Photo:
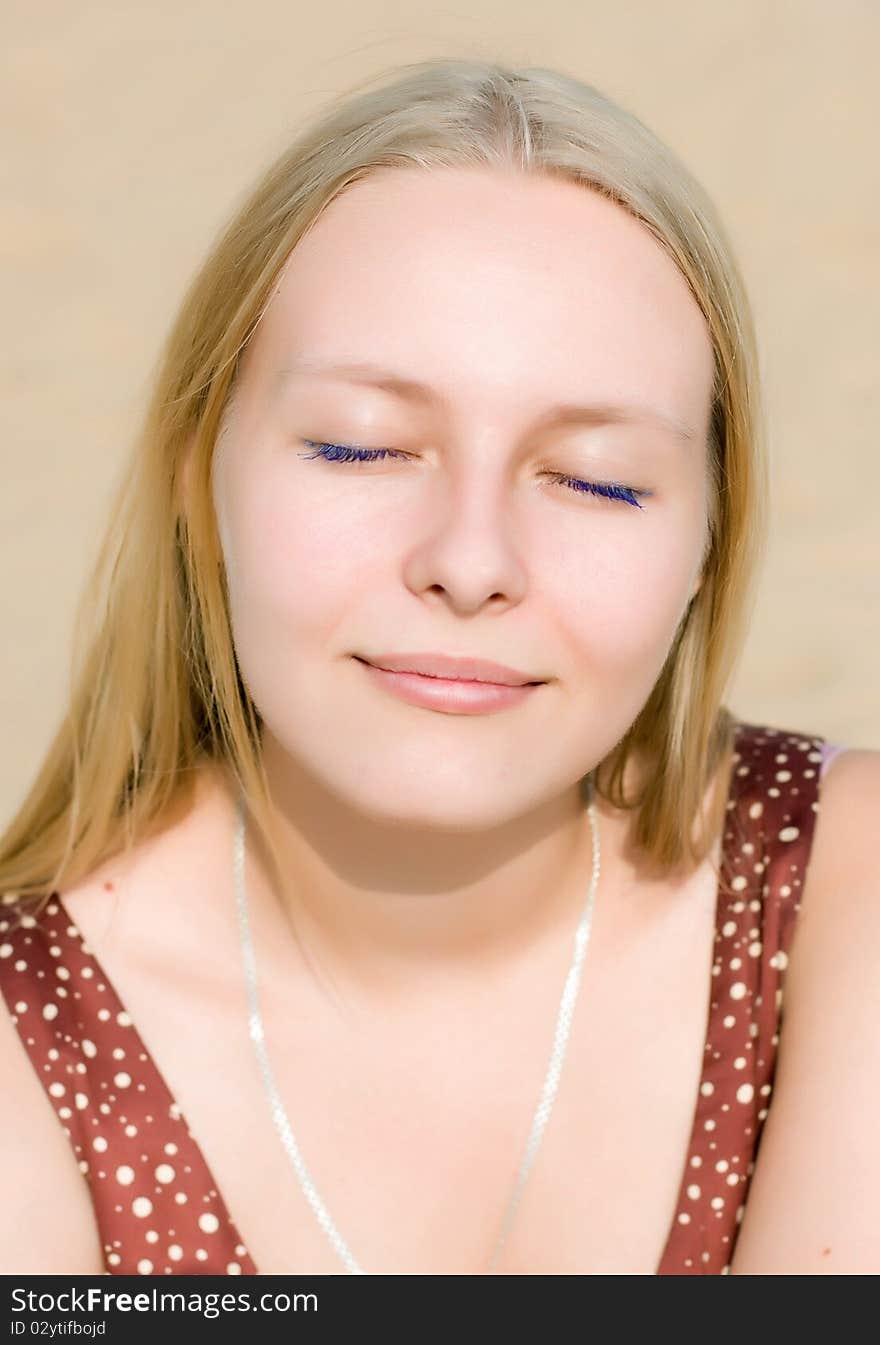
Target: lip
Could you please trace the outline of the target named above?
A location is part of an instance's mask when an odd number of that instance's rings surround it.
[[[368,658],[358,655],[354,657],[377,669],[395,673],[411,673],[423,677],[493,686],[520,687],[543,683],[544,679],[540,679],[514,668],[489,660],[466,657],[458,657],[435,652],[418,652],[406,654],[384,653]]]
[[[540,683],[507,684],[460,678],[447,678],[406,671],[389,671],[354,655],[354,660],[360,663],[367,675],[381,691],[411,705],[452,715],[482,715],[493,714],[517,705],[538,693]]]

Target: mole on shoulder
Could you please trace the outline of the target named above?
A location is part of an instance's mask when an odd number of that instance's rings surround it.
[[[114,884],[109,880],[104,882],[103,886],[106,891],[110,891],[114,890]]]

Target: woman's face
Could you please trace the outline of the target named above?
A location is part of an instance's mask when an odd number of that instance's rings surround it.
[[[707,527],[707,448],[713,362],[708,327],[680,272],[647,230],[620,207],[573,183],[488,170],[381,170],[336,198],[293,252],[242,362],[238,386],[214,460],[214,497],[228,578],[234,640],[242,676],[263,720],[268,755],[298,777],[366,815],[403,824],[468,829],[498,824],[568,793],[619,741],[651,693],[698,581]],[[417,650],[495,660],[545,682],[497,713],[464,713],[412,704],[392,693],[360,660]],[[357,464],[313,456],[322,442],[400,454]],[[560,483],[555,476],[628,487],[614,499]],[[387,373],[347,373],[332,366],[368,363]],[[390,377],[425,385],[421,393],[388,384]]]

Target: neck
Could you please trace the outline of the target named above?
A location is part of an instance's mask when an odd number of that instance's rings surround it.
[[[267,941],[280,978],[289,977],[290,958],[297,944],[307,966],[343,989],[347,1000],[374,1006],[416,996],[427,1000],[445,987],[484,989],[494,979],[508,985],[512,976],[569,946],[589,892],[594,846],[585,798],[578,786],[522,815],[474,832],[412,825],[355,810],[303,772],[269,740],[263,749],[284,878],[280,891],[257,827],[247,824],[245,879],[249,906],[256,921],[277,935]],[[630,819],[596,797],[595,812],[601,851],[601,873],[595,901],[632,877],[624,846]],[[279,915],[297,937],[285,937]],[[264,976],[271,977],[273,968],[264,959]]]

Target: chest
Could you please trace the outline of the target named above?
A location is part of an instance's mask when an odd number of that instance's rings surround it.
[[[494,984],[464,1004],[445,993],[402,1002],[379,1019],[341,1021],[305,983],[266,986],[260,996],[270,1063],[308,1177],[360,1267],[371,1273],[481,1273],[495,1248],[522,1161],[550,1060],[562,989],[573,949],[570,940],[509,986]],[[497,1266],[499,1273],[655,1273],[664,1251],[685,1167],[703,1065],[714,937],[716,877],[708,864],[678,893],[651,893],[655,908],[594,921],[556,1096]],[[345,1268],[308,1202],[275,1125],[248,1029],[243,975],[205,986],[174,964],[169,940],[169,960],[159,988],[155,964],[107,943],[94,948],[189,1125],[249,1253],[262,1273],[342,1274]],[[217,950],[219,963],[238,968],[238,950]],[[83,929],[88,910],[73,914]]]

